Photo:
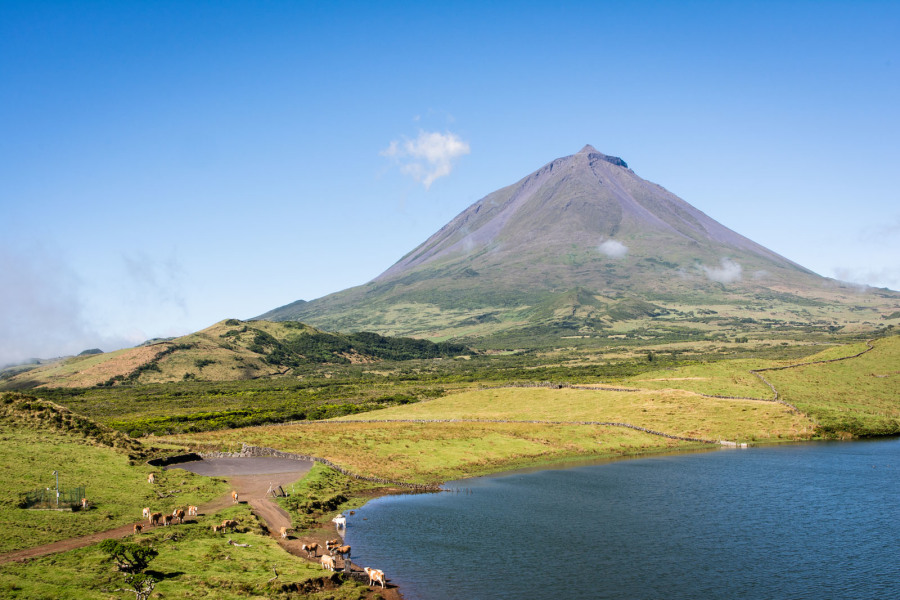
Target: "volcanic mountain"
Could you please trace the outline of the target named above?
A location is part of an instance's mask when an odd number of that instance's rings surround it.
[[[854,294],[850,287],[820,276],[729,229],[665,189],[636,175],[621,158],[605,155],[589,145],[576,154],[554,160],[528,176],[479,200],[371,282],[308,302],[298,301],[261,315],[259,319],[303,321],[322,328],[341,331],[362,330],[436,338],[476,338],[519,329],[588,335],[615,328],[618,322],[656,320],[658,326],[671,332],[676,324],[705,323],[688,327],[700,331],[716,320],[716,327],[756,323],[762,315],[782,322],[790,311],[795,325],[835,325],[826,308]],[[900,295],[879,289],[870,319],[883,317]]]

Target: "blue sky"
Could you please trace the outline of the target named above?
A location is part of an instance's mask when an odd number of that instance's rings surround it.
[[[378,2],[0,2],[0,362],[133,345],[151,337],[188,333],[225,318],[248,318],[297,299],[311,299],[370,280],[476,200],[587,144],[625,159],[638,175],[660,184],[730,228],[825,276],[900,290],[900,142],[900,2],[459,2],[446,4]]]

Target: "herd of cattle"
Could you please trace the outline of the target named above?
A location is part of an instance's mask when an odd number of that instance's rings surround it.
[[[318,555],[320,547],[318,543],[301,544],[301,549],[306,552],[308,558],[319,558],[322,567],[335,571],[336,567],[335,559],[339,557],[345,562],[351,551],[351,546],[342,544],[342,539],[326,540],[326,548],[322,555]],[[179,508],[175,509],[171,514],[164,515],[160,512],[152,512],[148,506],[142,509],[142,517],[148,520],[150,526],[168,526],[174,524],[175,520],[183,524],[185,516],[197,516],[199,507],[191,505],[186,510]],[[363,567],[371,587],[380,584],[384,589],[386,580],[384,571],[368,567]],[[212,529],[214,533],[224,532],[229,529],[234,530],[239,523],[233,519],[225,519],[221,524],[213,525]],[[339,530],[346,525],[346,519],[342,514],[332,520],[337,524]],[[280,527],[280,537],[287,540],[290,527]],[[133,529],[134,536],[141,534],[144,526],[140,524],[134,524]],[[239,497],[237,491],[231,491],[232,503],[239,503]],[[155,483],[155,475],[150,473],[147,480],[151,484]],[[88,504],[87,499],[82,499],[82,508],[87,508]]]
[[[198,507],[194,506],[188,506],[187,511],[180,508],[175,509],[172,513],[164,515],[160,512],[152,512],[148,506],[142,509],[142,517],[148,519],[149,526],[159,526],[160,524],[167,526],[174,524],[176,520],[183,524],[185,516],[197,516]],[[140,534],[143,529],[143,525],[136,523],[133,527],[133,534]]]

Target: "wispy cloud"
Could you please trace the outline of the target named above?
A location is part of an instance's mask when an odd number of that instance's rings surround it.
[[[143,329],[147,321],[165,319],[162,325],[153,325],[157,336],[166,323],[187,312],[186,303],[182,293],[183,269],[175,258],[157,260],[144,254],[122,256],[122,272],[114,268],[108,278],[101,281],[77,273],[66,260],[63,253],[45,248],[13,249],[0,245],[0,308],[0,366],[17,363],[32,358],[50,358],[74,354],[89,348],[98,348],[107,351],[137,344],[150,337]]]
[[[834,277],[839,280],[844,282],[851,283],[861,286],[886,287],[896,290],[900,290],[900,268],[861,269],[855,268],[838,267],[833,269]]]
[[[30,358],[47,358],[86,349],[78,346],[87,342],[89,336],[82,318],[83,307],[79,297],[81,282],[63,260],[40,249],[32,249],[24,252],[0,247],[0,273],[4,274],[0,290],[0,366],[17,362]]]
[[[470,153],[470,145],[455,134],[448,132],[443,133],[435,132],[420,131],[418,137],[414,139],[393,140],[388,147],[380,152],[381,155],[392,159],[398,163],[402,172],[412,177],[429,189],[431,184],[437,179],[450,174],[456,160],[460,157]]]
[[[627,254],[628,250],[627,246],[617,241],[609,239],[599,244],[598,249],[600,253],[610,258],[618,259],[623,257]]]
[[[722,258],[719,267],[710,267],[706,265],[699,265],[699,268],[703,271],[707,278],[713,281],[725,284],[741,280],[742,276],[742,266],[729,258]]]

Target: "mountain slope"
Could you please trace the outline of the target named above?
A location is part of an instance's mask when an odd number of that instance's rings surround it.
[[[437,338],[489,335],[505,329],[560,322],[559,315],[548,316],[537,307],[568,301],[565,295],[577,288],[585,302],[576,299],[575,320],[594,319],[590,331],[624,320],[604,309],[626,297],[677,308],[735,305],[750,301],[771,302],[774,294],[780,302],[797,307],[822,307],[853,291],[818,275],[727,228],[663,188],[638,177],[621,158],[604,155],[588,145],[576,154],[557,159],[526,177],[479,200],[371,282],[312,301],[299,301],[263,314],[259,318],[279,321],[297,319],[331,330],[367,329],[380,332]],[[677,317],[677,311],[660,307],[658,313]],[[819,320],[825,314],[819,312],[807,321]],[[883,291],[890,302],[899,296]],[[881,316],[875,308],[872,317]]]

